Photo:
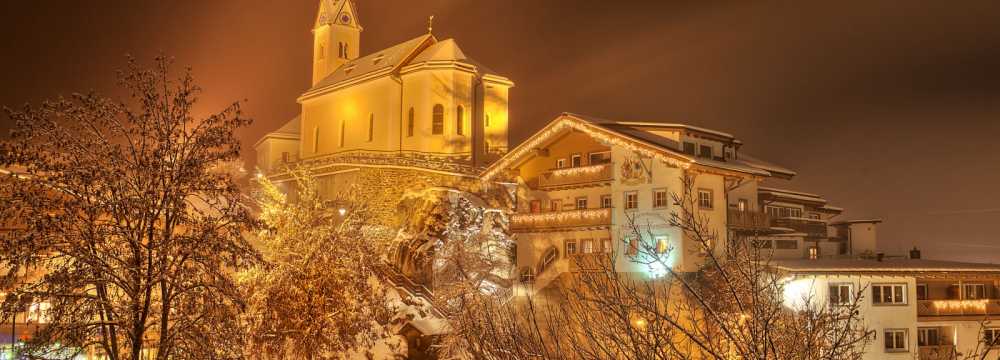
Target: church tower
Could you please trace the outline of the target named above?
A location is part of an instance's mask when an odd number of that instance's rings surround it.
[[[363,29],[358,21],[356,8],[353,0],[321,0],[319,11],[313,32],[314,36],[313,79],[312,84],[315,85],[344,64],[358,57],[360,52],[360,34]]]

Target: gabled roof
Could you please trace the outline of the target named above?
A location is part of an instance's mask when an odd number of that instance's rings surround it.
[[[826,204],[828,201],[819,195],[815,194],[790,190],[777,188],[760,186],[758,189],[758,194],[762,195],[766,198],[770,198],[773,200],[784,200],[794,202],[805,202],[821,206]]]
[[[274,138],[296,140],[300,139],[300,127],[301,115],[299,115],[287,122],[278,129],[266,134],[253,145],[256,149],[264,140]]]
[[[509,167],[515,166],[532,154],[535,150],[565,131],[572,130],[581,131],[603,142],[626,147],[645,156],[657,158],[666,162],[686,169],[693,165],[698,165],[756,176],[770,176],[770,172],[741,164],[695,157],[679,152],[677,141],[638,129],[634,125],[569,113],[564,113],[488,167],[482,175],[485,180],[490,180]]]
[[[794,171],[778,165],[764,161],[749,155],[741,151],[738,156],[739,158],[734,161],[741,162],[749,166],[750,166],[766,170],[772,173],[773,176],[787,180],[791,179],[798,174]]]

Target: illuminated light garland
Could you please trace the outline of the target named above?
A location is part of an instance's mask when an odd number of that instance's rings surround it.
[[[483,174],[483,180],[491,179],[507,169],[513,161],[522,157],[533,151],[546,140],[568,128],[580,131],[610,146],[619,146],[645,157],[658,159],[671,166],[678,167],[684,169],[689,169],[693,161],[689,160],[682,160],[672,156],[668,156],[662,152],[651,150],[652,145],[640,146],[637,141],[622,138],[621,136],[587,123],[583,120],[567,115],[563,115],[553,123],[538,133],[527,142],[521,144],[512,152],[489,167]]]
[[[594,165],[578,167],[565,168],[552,170],[548,172],[550,174],[554,176],[563,176],[586,175],[595,174],[600,173],[608,168],[612,164],[602,164],[598,165]]]
[[[588,209],[584,210],[577,210],[543,213],[515,214],[511,216],[511,222],[516,225],[535,225],[539,223],[559,224],[570,223],[577,221],[596,221],[606,219],[610,222],[610,209]]]
[[[931,302],[936,309],[943,310],[955,311],[962,310],[973,310],[981,312],[985,312],[990,301],[989,299],[980,299],[976,300],[935,300]]]

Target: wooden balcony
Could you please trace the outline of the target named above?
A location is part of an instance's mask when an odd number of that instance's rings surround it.
[[[917,300],[917,307],[918,317],[973,317],[980,319],[986,316],[1000,316],[1000,300],[994,299],[980,299],[976,300]]]
[[[597,185],[609,183],[614,180],[614,167],[612,163],[557,169],[541,173],[538,177],[537,182],[537,187],[541,190],[551,190],[563,188],[568,188],[592,185]]]
[[[771,226],[775,227],[788,228],[795,230],[795,231],[807,234],[807,237],[814,238],[828,238],[828,232],[826,221],[816,219],[798,218],[775,218],[771,220]]]
[[[735,230],[750,231],[761,231],[769,229],[770,225],[770,221],[769,217],[766,213],[747,211],[730,210],[727,215],[727,223],[728,227]]]
[[[955,355],[955,345],[931,345],[929,346],[919,346],[918,350],[919,360],[929,359],[937,360],[944,359],[953,359]]]
[[[598,209],[591,209],[536,213],[525,213],[512,215],[510,222],[510,227],[511,231],[524,233],[531,232],[543,232],[577,228],[603,228],[611,226],[611,208],[600,208]]]

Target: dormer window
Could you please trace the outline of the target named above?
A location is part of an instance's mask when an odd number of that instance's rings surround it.
[[[373,64],[376,65],[380,64],[384,58],[384,54],[377,54],[373,60]]]
[[[355,64],[354,66],[353,64],[346,67],[345,67],[344,71],[345,75],[349,75],[355,68]]]
[[[695,143],[685,142],[683,144],[683,153],[691,155],[695,155]]]
[[[318,49],[317,52],[317,60],[324,60],[325,58],[325,44],[320,44]]]
[[[705,158],[712,158],[712,146],[702,145],[700,147],[699,156]]]

